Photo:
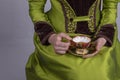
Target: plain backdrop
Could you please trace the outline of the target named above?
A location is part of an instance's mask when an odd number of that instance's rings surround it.
[[[34,51],[33,36],[34,28],[28,13],[28,4],[27,0],[0,0],[0,80],[26,80],[25,75],[25,65],[30,54]],[[120,10],[120,3],[119,5],[118,12],[118,16],[117,20],[119,31],[120,29]],[[46,10],[48,10],[50,8],[50,4],[48,3],[45,9]],[[120,35],[120,30],[119,33]]]

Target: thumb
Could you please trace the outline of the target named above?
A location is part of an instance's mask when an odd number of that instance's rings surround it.
[[[96,47],[97,52],[98,51],[102,48],[102,44],[99,43],[101,42],[97,42]]]
[[[72,38],[68,35],[64,33],[60,33],[60,35],[63,39],[64,38],[68,40],[72,40]]]
[[[105,39],[101,38],[100,37],[97,41],[96,50],[99,50],[105,45],[106,41]]]

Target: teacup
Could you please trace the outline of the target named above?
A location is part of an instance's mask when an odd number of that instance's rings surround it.
[[[85,36],[75,36],[77,37],[73,37],[73,39],[71,41],[71,46],[84,49],[84,48],[88,48],[90,44],[91,40],[89,37]]]
[[[87,48],[89,47],[91,42],[91,38],[90,38],[86,36],[75,36],[75,38],[74,36],[70,42],[71,43],[70,48],[71,50],[75,51],[76,54],[82,54],[83,55],[88,53],[89,52]]]

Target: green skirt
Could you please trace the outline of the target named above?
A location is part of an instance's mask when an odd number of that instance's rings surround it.
[[[60,55],[55,53],[52,45],[46,46],[41,45],[39,39],[39,38],[35,33],[34,38],[35,50],[31,55],[26,65],[26,74],[27,80],[120,80],[120,43],[115,34],[114,41],[112,47],[103,47],[101,51],[95,56],[90,58],[84,59],[82,58],[68,53],[64,55]]]

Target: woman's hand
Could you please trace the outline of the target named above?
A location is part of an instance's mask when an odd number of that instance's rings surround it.
[[[105,44],[106,43],[106,39],[102,38],[98,38],[95,42],[96,47],[95,48],[95,52],[94,52],[91,54],[83,55],[83,58],[87,58],[97,55],[95,54],[99,54],[98,53]]]
[[[53,45],[55,52],[61,54],[65,54],[68,49],[69,49],[70,43],[69,41],[73,38],[69,37],[70,36],[64,33],[60,33],[58,34],[52,34],[49,38],[48,40],[50,44],[51,43]],[[62,42],[62,40],[63,38],[69,40],[66,42]]]

